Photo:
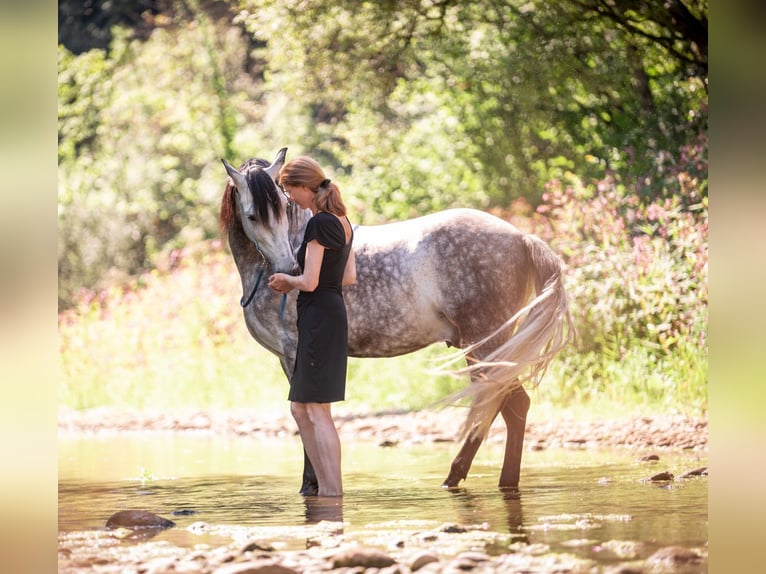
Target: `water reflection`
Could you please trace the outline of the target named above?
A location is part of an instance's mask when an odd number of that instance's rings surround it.
[[[258,528],[283,540],[293,540],[283,532],[323,523],[348,537],[371,531],[418,532],[435,529],[447,523],[504,535],[492,553],[508,552],[508,541],[544,545],[555,551],[573,553],[605,563],[614,559],[614,553],[596,552],[598,548],[620,548],[627,542],[641,549],[634,554],[643,556],[662,546],[706,547],[707,541],[707,478],[698,474],[661,486],[644,480],[658,471],[631,453],[599,451],[546,451],[525,453],[521,489],[498,489],[497,484],[498,466],[504,451],[489,444],[474,464],[468,481],[453,489],[440,489],[443,469],[448,468],[454,454],[453,444],[376,449],[368,444],[344,444],[344,497],[299,496],[296,481],[301,472],[302,448],[298,441],[259,442],[248,440],[221,442],[181,437],[164,438],[112,437],[59,442],[59,532],[102,531],[108,516],[125,509],[145,509],[176,521],[177,527],[156,534],[153,540],[191,546],[202,543],[217,543],[217,526],[238,529]],[[705,457],[690,453],[662,454],[662,467],[679,476],[706,463]],[[208,534],[200,525],[208,525],[216,531]],[[295,543],[297,548],[305,546],[305,537]]]
[[[527,542],[527,536],[524,529],[524,518],[522,508],[522,496],[520,491],[517,487],[497,488],[495,492],[482,490],[474,492],[466,488],[457,487],[446,489],[452,496],[459,522],[466,524],[474,524],[478,519],[500,523],[499,514],[505,518],[505,522],[509,534],[514,535],[514,539],[523,542]]]
[[[523,529],[524,523],[521,500],[521,494],[517,488],[505,488],[499,490],[505,506],[509,534],[520,534],[519,540],[523,542],[528,542],[527,537]]]
[[[305,513],[305,519],[307,524],[315,524],[322,521],[338,522],[343,523],[343,497],[308,496],[304,497]],[[339,529],[339,533],[343,533],[342,524]]]

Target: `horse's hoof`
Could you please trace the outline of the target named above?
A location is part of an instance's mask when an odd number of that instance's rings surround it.
[[[303,496],[318,496],[318,483],[304,483],[300,490],[300,494]]]
[[[461,477],[450,474],[442,483],[442,488],[454,488],[458,487],[461,481],[465,479],[465,476]]]
[[[108,529],[126,528],[131,530],[140,529],[164,529],[174,527],[175,523],[148,511],[136,510],[124,510],[114,514],[107,520],[106,527]]]

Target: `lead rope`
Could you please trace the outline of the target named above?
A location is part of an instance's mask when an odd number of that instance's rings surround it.
[[[244,308],[248,306],[252,300],[258,288],[262,278],[264,270],[264,267],[261,267],[255,283],[253,288],[246,300],[245,301],[244,294],[240,301],[241,308]]]
[[[260,270],[255,283],[249,295],[245,301],[244,295],[240,301],[241,308],[245,308],[250,304],[258,288],[263,276],[264,269],[263,266]],[[281,300],[279,317],[281,325],[284,332],[287,332],[284,321],[284,317],[287,299],[287,294],[283,293]]]
[[[280,306],[280,320],[282,328],[285,333],[287,332],[287,329],[285,328],[284,317],[287,299],[287,293],[283,293]]]

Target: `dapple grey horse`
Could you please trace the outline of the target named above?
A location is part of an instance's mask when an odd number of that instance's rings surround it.
[[[453,369],[454,373],[470,375],[471,384],[454,399],[469,398],[472,402],[461,431],[464,442],[442,486],[454,487],[465,479],[474,457],[498,413],[502,415],[507,431],[504,460],[499,480],[499,487],[518,487],[526,417],[531,402],[523,384],[537,384],[554,355],[571,340],[574,332],[562,279],[562,262],[543,241],[496,217],[477,210],[452,209],[405,221],[375,226],[356,226],[353,232],[358,281],[344,290],[349,326],[349,355],[355,357],[390,357],[405,354],[439,342],[458,348],[466,366]],[[292,373],[297,343],[295,291],[285,300],[266,286],[268,276],[273,272],[300,273],[295,256],[311,213],[290,202],[276,181],[288,148],[282,148],[272,163],[259,159],[249,159],[238,170],[222,159],[228,177],[221,205],[220,222],[241,278],[243,291],[242,304],[246,326],[255,340],[278,357],[287,377]],[[310,462],[306,456],[301,494],[314,494],[316,484]]]

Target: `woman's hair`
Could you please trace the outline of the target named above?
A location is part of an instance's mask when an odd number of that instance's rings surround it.
[[[303,186],[307,187],[316,194],[316,205],[319,210],[329,212],[339,216],[346,216],[346,207],[341,196],[340,189],[336,184],[326,177],[320,165],[313,159],[307,156],[301,156],[292,160],[282,167],[279,177],[279,184],[298,187]]]

